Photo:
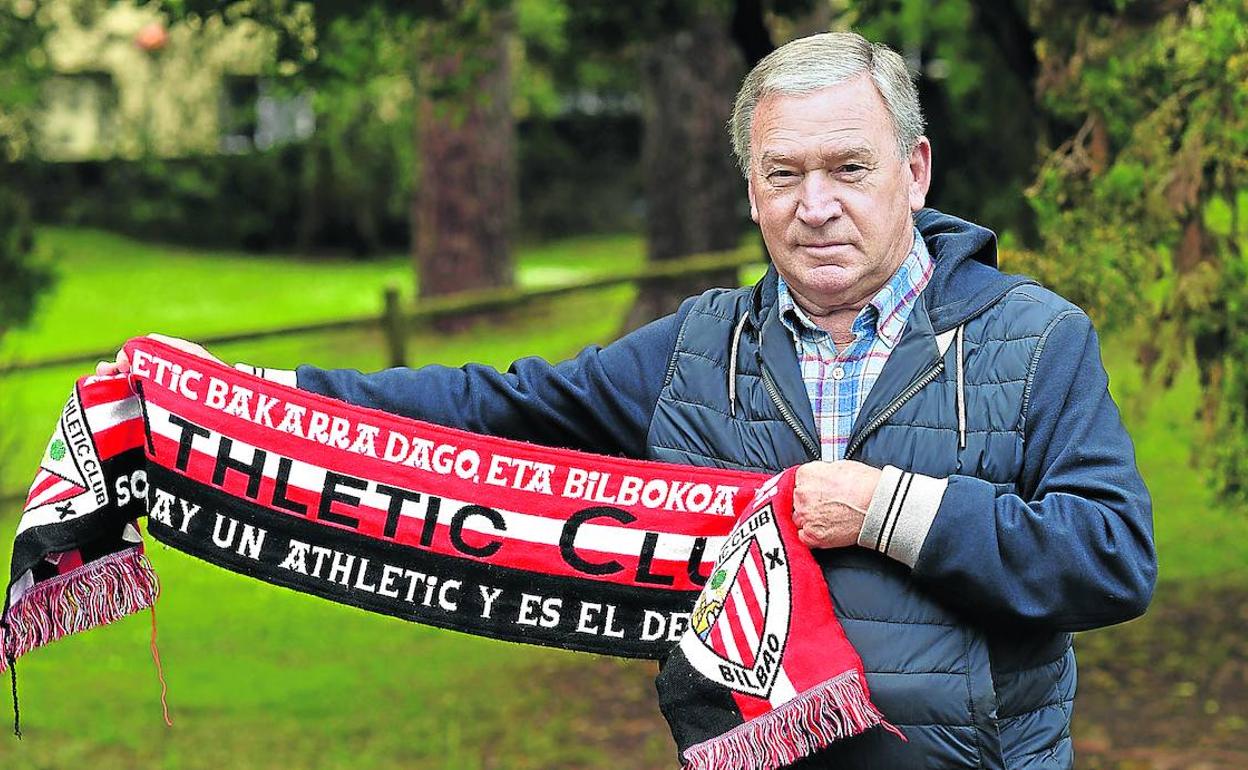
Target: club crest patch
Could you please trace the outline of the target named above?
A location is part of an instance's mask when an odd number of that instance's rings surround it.
[[[790,623],[790,580],[789,569],[773,507],[768,504],[738,523],[725,542],[716,568],[694,607],[690,622],[692,632],[682,636],[681,649],[693,667],[708,678],[736,691],[762,698],[769,696],[780,673],[780,663],[788,636]]]
[[[108,493],[100,460],[94,446],[79,397],[76,392],[68,400],[45,453],[23,509],[28,513],[43,508],[55,520],[65,520],[92,512],[108,502]]]

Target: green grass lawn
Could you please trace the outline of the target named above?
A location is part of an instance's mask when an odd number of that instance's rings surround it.
[[[199,251],[144,243],[100,231],[46,228],[39,233],[38,252],[53,263],[60,276],[56,289],[43,299],[34,322],[0,340],[0,361],[37,359],[67,354],[114,349],[128,338],[155,331],[191,339],[240,330],[379,314],[383,287],[396,284],[409,299],[414,291],[411,265],[405,256],[364,263],[346,260],[298,260],[287,257]],[[631,295],[626,288],[582,296],[515,315],[507,331],[484,327],[451,340],[439,335],[417,334],[408,345],[414,362],[456,364],[474,360],[502,366],[521,355],[536,354],[556,359],[571,355],[584,344],[609,340]],[[46,441],[46,416],[54,413],[74,379],[91,367],[72,366],[0,379],[0,494],[12,494],[27,485],[24,469],[37,459]],[[527,285],[562,283],[584,273],[626,269],[642,262],[645,246],[636,235],[574,237],[549,246],[522,249],[518,257],[518,280]],[[213,350],[229,361],[255,361],[278,367],[306,363],[373,369],[385,366],[384,345],[374,332],[350,332],[337,334],[307,335],[222,346]]]
[[[1154,523],[1159,559],[1159,577],[1162,582],[1208,579],[1238,582],[1248,587],[1248,510],[1225,506],[1215,500],[1206,471],[1191,460],[1202,440],[1194,411],[1199,399],[1199,385],[1193,366],[1185,369],[1169,391],[1157,391],[1155,386],[1145,383],[1134,360],[1135,346],[1113,338],[1103,341],[1103,355],[1111,380],[1111,390],[1122,408],[1124,419],[1136,444],[1137,461],[1153,498]]]
[[[551,696],[562,671],[585,657],[501,643],[422,627],[345,608],[206,567],[188,556],[156,546],[150,554],[166,588],[159,605],[160,641],[176,727],[167,730],[160,719],[159,690],[148,651],[149,619],[142,615],[51,646],[21,661],[25,741],[0,740],[0,766],[65,767],[87,760],[95,767],[373,767],[378,768],[609,767],[608,741],[585,740],[583,703]],[[211,333],[376,312],[384,284],[410,284],[410,266],[399,258],[364,264],[341,261],[303,261],[225,253],[206,254],[139,243],[105,233],[50,229],[41,232],[40,249],[53,255],[63,278],[31,327],[5,340],[5,355],[25,358],[115,346],[128,337],[154,330],[191,338]],[[597,291],[510,313],[501,327],[483,325],[451,337],[426,332],[413,335],[408,348],[415,362],[453,364],[476,361],[502,366],[525,354],[562,360],[586,345],[611,340],[634,293],[624,288]],[[46,432],[79,370],[69,367],[0,378],[0,437],[15,470],[4,478],[6,491],[21,489],[46,442]],[[289,367],[303,361],[373,370],[384,365],[384,345],[376,332],[344,332],[215,347],[221,357]],[[584,272],[630,268],[642,259],[643,243],[633,235],[572,239],[520,252],[518,273],[523,283],[562,282]],[[661,766],[671,755],[664,735],[633,746]],[[17,513],[12,505],[0,520],[9,532]],[[8,537],[2,537],[0,560],[7,564]]]
[[[623,750],[634,768],[671,766],[670,742],[646,717],[617,717],[604,729],[601,703],[581,694],[600,682],[586,680],[586,656],[522,647],[433,630],[343,607],[217,570],[156,545],[150,554],[166,588],[159,604],[160,643],[175,726],[168,730],[160,720],[159,689],[148,653],[149,619],[144,615],[62,641],[27,657],[20,663],[25,741],[0,740],[0,767],[326,768],[527,768],[620,767]],[[330,260],[305,261],[154,246],[99,232],[47,229],[40,232],[40,249],[54,258],[63,278],[31,327],[6,339],[0,355],[12,359],[113,347],[128,337],[154,330],[192,338],[213,333],[376,312],[384,284],[410,285],[410,268],[401,257],[367,264]],[[1163,580],[1177,583],[1242,574],[1248,561],[1248,514],[1217,506],[1188,458],[1195,439],[1191,415],[1198,383],[1187,375],[1170,392],[1147,399],[1128,346],[1112,340],[1105,348],[1113,385],[1137,442],[1140,464],[1153,493]],[[613,288],[533,307],[451,337],[427,333],[413,335],[408,348],[414,362],[506,364],[520,355],[537,354],[557,361],[586,344],[609,342],[631,300],[632,290]],[[10,492],[25,486],[76,370],[71,368],[0,378],[0,458],[9,461],[0,488]],[[221,357],[283,367],[305,362],[370,369],[384,365],[383,344],[375,332],[349,332],[228,345],[215,350]],[[583,270],[607,270],[634,265],[643,257],[640,238],[622,236],[571,240],[521,251],[519,275],[524,283],[560,282]],[[645,714],[651,708],[646,669],[633,667],[616,681],[610,667],[602,677]],[[622,747],[617,734],[627,720],[641,724],[637,739]],[[11,532],[15,510],[0,512],[0,529]],[[8,536],[0,537],[0,562],[7,563]]]
[[[39,233],[38,252],[53,264],[61,278],[56,290],[44,300],[32,324],[0,340],[0,360],[28,360],[106,348],[135,335],[156,331],[193,338],[247,329],[273,327],[311,321],[379,314],[383,287],[394,284],[409,299],[416,288],[410,261],[405,255],[364,262],[337,259],[305,260],[231,252],[206,251],[144,243],[102,231],[44,227]],[[551,245],[521,249],[518,258],[518,280],[525,285],[560,284],[587,270],[624,269],[638,265],[644,258],[644,243],[634,235],[573,237]]]

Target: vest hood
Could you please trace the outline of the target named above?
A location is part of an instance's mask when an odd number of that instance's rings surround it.
[[[930,208],[924,208],[915,215],[915,222],[934,260],[934,272],[924,292],[933,331],[938,334],[960,325],[989,307],[1014,286],[1036,282],[1023,276],[1001,273],[998,268],[996,235],[991,230]]]

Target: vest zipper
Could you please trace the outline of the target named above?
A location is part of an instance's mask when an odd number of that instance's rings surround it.
[[[850,441],[844,456],[848,460],[861,446],[865,439],[891,417],[911,398],[920,390],[939,376],[945,367],[944,361],[941,360],[911,385],[894,401],[887,408],[881,412],[859,433]]]
[[[792,410],[780,395],[776,383],[759,355],[757,358],[765,387],[771,399],[778,409],[787,424],[797,435],[812,460],[818,460],[821,456],[819,445],[808,435]]]

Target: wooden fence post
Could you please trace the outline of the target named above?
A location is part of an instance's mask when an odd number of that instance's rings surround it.
[[[384,288],[382,327],[386,340],[390,367],[399,367],[406,366],[406,344],[407,330],[401,305],[399,290],[396,286],[391,285]]]

